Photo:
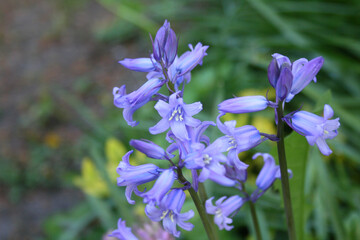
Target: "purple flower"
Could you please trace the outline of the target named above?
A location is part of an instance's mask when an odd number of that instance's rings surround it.
[[[219,163],[222,162],[227,162],[227,158],[220,152],[218,147],[214,143],[206,148],[203,144],[199,143],[193,143],[192,148],[193,152],[189,153],[185,160],[185,166],[189,169],[202,169],[201,173],[198,178],[200,182],[204,182],[207,178],[221,185],[226,186],[235,186],[236,182],[224,176],[226,171],[224,166]]]
[[[143,140],[138,140],[132,139],[129,144],[133,147],[139,151],[143,153],[147,156],[154,159],[163,159],[163,160],[167,159],[168,160],[175,156],[173,155],[168,153],[162,148],[158,145],[150,141],[145,139]]]
[[[194,212],[191,210],[185,213],[180,213],[185,199],[185,193],[180,189],[173,189],[163,198],[157,208],[153,203],[149,203],[145,208],[145,212],[148,217],[153,221],[157,222],[163,220],[163,226],[165,230],[172,234],[176,237],[180,237],[180,231],[177,231],[176,226],[177,225],[182,228],[190,232],[194,226],[190,223],[185,222],[194,216]]]
[[[232,226],[228,225],[232,223],[232,219],[228,217],[231,214],[235,212],[240,209],[246,200],[245,200],[237,195],[234,195],[225,200],[226,198],[225,196],[216,201],[216,205],[215,207],[212,203],[213,197],[207,200],[205,206],[206,204],[206,210],[208,214],[216,215],[214,217],[214,221],[218,226],[220,230],[224,229],[228,231],[232,229],[234,227]]]
[[[170,127],[173,134],[178,138],[182,140],[189,140],[189,135],[186,126],[192,127],[196,127],[201,124],[200,120],[192,118],[192,116],[198,113],[202,110],[202,103],[198,102],[190,104],[185,104],[182,98],[177,98],[177,93],[173,93],[169,98],[169,103],[159,100],[155,107],[158,112],[162,118],[157,124],[149,129],[151,134],[158,134],[165,131]]]
[[[322,57],[315,58],[310,61],[304,58],[299,59],[292,63],[290,61],[287,57],[277,53],[272,55],[273,59],[270,64],[268,68],[268,76],[270,84],[276,89],[277,96],[280,100],[286,97],[286,102],[289,102],[292,98],[309,84],[312,80],[316,81],[316,76],[323,64],[324,60]],[[291,66],[291,75],[289,71]]]
[[[263,110],[267,108],[269,104],[269,102],[265,97],[261,96],[246,96],[244,97],[238,97],[229,99],[222,102],[218,105],[219,112],[222,114],[227,113],[235,113],[237,114],[254,112]]]
[[[160,173],[159,169],[156,165],[152,164],[147,164],[136,166],[130,165],[129,160],[129,156],[134,151],[130,151],[125,155],[123,156],[122,160],[116,170],[120,177],[117,178],[117,184],[120,186],[126,186],[126,190],[125,194],[127,199],[130,204],[134,204],[136,202],[130,199],[133,191],[138,195],[142,193],[137,190],[137,186],[157,179]]]
[[[248,167],[248,165],[240,161],[237,155],[241,152],[246,151],[258,145],[267,138],[261,139],[260,133],[254,126],[248,125],[236,128],[236,120],[228,121],[223,124],[220,120],[221,114],[217,118],[217,125],[219,129],[225,136],[219,138],[214,142],[219,148],[223,152],[228,151],[228,159],[230,164],[235,166],[240,169],[244,169]]]
[[[175,174],[173,170],[174,169],[168,169],[164,171],[163,171],[159,178],[156,181],[153,187],[147,192],[141,194],[140,196],[144,198],[144,200],[143,198],[144,203],[154,202],[157,204],[159,204],[161,200],[165,195],[171,188],[175,179]]]
[[[305,111],[300,111],[293,114],[289,114],[284,118],[288,125],[301,135],[305,136],[309,144],[312,145],[316,144],[323,155],[331,155],[332,151],[327,144],[325,140],[334,138],[337,134],[337,129],[340,127],[339,118],[328,120],[332,118],[334,113],[332,108],[329,105],[325,104],[324,108],[323,117],[318,116],[312,113]]]
[[[154,58],[157,62],[161,63],[162,61],[165,65],[165,67],[169,67],[173,62],[176,56],[177,51],[177,47],[178,45],[175,33],[170,27],[170,24],[166,19],[163,25],[158,31],[154,40],[153,45]]]
[[[190,43],[189,47],[191,51],[188,51],[183,54],[178,58],[176,58],[174,63],[169,69],[170,77],[173,83],[175,84],[178,77],[180,77],[188,73],[193,69],[199,64],[202,65],[202,61],[203,57],[207,55],[206,50],[207,50],[209,46],[204,46],[200,43],[197,43],[197,44],[194,49]]]
[[[138,238],[131,232],[131,228],[130,227],[126,227],[126,225],[125,221],[122,221],[121,218],[118,221],[118,229],[115,230],[110,234],[107,236],[114,237],[115,237],[121,240],[138,240]]]
[[[137,90],[129,94],[126,94],[126,87],[124,84],[121,88],[116,87],[113,89],[114,101],[114,105],[119,108],[123,108],[123,116],[127,123],[132,127],[136,126],[139,122],[133,121],[132,116],[136,110],[144,105],[151,100],[152,96],[157,93],[165,82],[165,81],[158,79],[150,79],[143,85]]]

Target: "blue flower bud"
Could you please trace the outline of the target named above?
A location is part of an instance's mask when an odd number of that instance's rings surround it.
[[[269,103],[265,97],[261,96],[246,96],[244,97],[238,97],[226,100],[222,102],[218,105],[219,112],[222,114],[227,113],[235,113],[237,114],[254,112],[259,111],[266,109],[269,104]]]

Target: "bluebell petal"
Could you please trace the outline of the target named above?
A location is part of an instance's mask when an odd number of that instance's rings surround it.
[[[283,101],[287,96],[291,89],[293,80],[293,76],[289,67],[283,67],[282,66],[280,75],[276,85],[276,97],[281,101]]]
[[[332,151],[327,144],[324,138],[317,138],[316,143],[317,146],[322,154],[327,156],[331,154],[332,152]]]
[[[154,107],[158,112],[161,117],[164,118],[168,118],[170,111],[170,109],[169,104],[161,100],[157,102]]]
[[[176,121],[171,121],[170,124],[171,130],[175,136],[181,140],[189,140],[189,138],[187,130],[184,122]]]
[[[291,65],[291,63],[288,57],[282,55],[277,53],[275,53],[271,56],[274,58],[275,58],[278,64],[279,69],[282,65],[287,64],[287,65]]]
[[[192,223],[186,222],[184,221],[187,221],[193,217],[194,215],[194,214],[193,210],[189,210],[188,212],[179,214],[177,217],[177,224],[183,229],[187,231],[191,231],[193,229],[194,225]]]
[[[334,112],[330,105],[326,104],[324,106],[324,111],[323,116],[324,114],[324,119],[328,120],[329,119],[333,117],[334,113]]]
[[[167,130],[170,126],[168,119],[162,118],[164,119],[162,119],[154,126],[149,128],[149,132],[154,135],[157,134],[161,133]]]
[[[305,65],[306,63],[307,65],[308,61],[306,58],[301,58],[293,62],[292,67],[292,71],[293,75],[294,75],[298,74]]]
[[[201,121],[197,119],[190,117],[186,117],[185,119],[185,123],[187,126],[194,127],[194,128],[199,126],[201,123]]]
[[[172,221],[170,217],[167,217],[163,219],[163,226],[165,230],[173,235],[173,236],[178,237],[180,236],[180,231],[177,231],[176,228],[176,223],[173,221]]]
[[[202,109],[202,104],[199,102],[194,102],[196,103],[188,104],[184,105],[183,108],[187,115],[192,116],[198,114]]]
[[[276,58],[273,58],[268,67],[268,78],[270,85],[274,88],[275,88],[276,84],[280,74],[280,69],[278,64],[276,60]]]
[[[155,207],[154,203],[150,203],[146,205],[145,210],[146,215],[153,221],[157,222],[162,220],[163,212],[163,211]]]

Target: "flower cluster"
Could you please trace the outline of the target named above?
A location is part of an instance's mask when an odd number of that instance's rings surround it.
[[[232,221],[230,217],[240,209],[245,202],[250,201],[254,202],[269,189],[275,180],[280,177],[280,170],[273,157],[266,153],[256,153],[253,158],[263,156],[264,164],[256,180],[257,189],[250,194],[245,191],[244,184],[247,179],[247,171],[248,165],[239,159],[239,153],[249,150],[267,140],[277,140],[276,136],[262,133],[252,125],[236,127],[236,121],[221,121],[221,117],[227,113],[243,113],[259,111],[269,107],[276,108],[284,101],[289,101],[307,85],[315,77],[323,62],[321,57],[312,60],[300,59],[291,64],[288,58],[275,53],[269,67],[269,82],[276,90],[277,102],[271,102],[262,96],[243,97],[230,99],[219,104],[219,115],[215,122],[203,121],[192,117],[202,111],[202,104],[198,102],[188,104],[184,102],[183,97],[186,91],[185,86],[190,83],[192,69],[201,64],[208,47],[199,43],[194,47],[189,44],[190,50],[178,57],[177,52],[178,39],[166,20],[152,41],[153,51],[148,58],[126,59],[118,62],[132,71],[148,72],[146,82],[139,89],[127,95],[125,85],[113,90],[115,106],[123,109],[123,116],[129,125],[134,127],[139,123],[133,120],[133,113],[150,101],[156,101],[155,108],[161,118],[157,124],[149,128],[149,132],[154,135],[166,132],[168,146],[164,148],[149,140],[131,140],[130,145],[150,158],[169,162],[167,168],[161,168],[151,163],[134,166],[129,163],[130,151],[123,157],[117,168],[118,177],[117,184],[126,187],[126,198],[130,204],[134,204],[133,193],[142,198],[146,205],[145,213],[152,221],[161,222],[166,231],[176,237],[180,236],[177,226],[189,232],[194,226],[188,221],[195,215],[192,210],[182,213],[186,190],[192,189],[197,192],[199,184],[208,179],[222,186],[233,187],[239,190],[239,194],[228,198],[224,196],[212,204],[213,197],[207,200],[205,206],[207,213],[214,216],[214,220],[220,229],[230,230]],[[339,119],[327,120],[332,117],[332,109],[326,105],[323,118],[303,111],[288,114],[284,119],[294,130],[307,137],[310,144],[316,143],[324,154],[330,153],[324,139],[335,137]],[[112,235],[121,239],[137,239],[120,219],[119,225]],[[211,142],[205,131],[210,126],[218,128],[223,135]],[[138,186],[153,182],[152,189],[140,191]],[[159,94],[160,89],[165,85],[170,95]],[[186,179],[182,173],[187,169],[191,174],[191,179]],[[175,182],[179,183],[181,187],[174,187]]]
[[[322,66],[324,61],[322,57],[315,58],[309,61],[304,58],[299,59],[291,63],[288,57],[276,53],[272,55],[273,58],[268,68],[268,77],[270,85],[276,90],[276,102],[271,102],[263,96],[256,96],[238,97],[226,100],[219,104],[219,110],[221,114],[230,113],[246,113],[260,111],[270,107],[277,108],[281,103],[282,111],[285,107],[285,102],[290,102],[296,94],[297,94],[303,89],[312,81],[316,82],[316,76]],[[325,140],[334,138],[337,134],[337,129],[340,127],[339,118],[331,119],[334,113],[332,108],[325,103],[323,117],[318,116],[312,113],[305,111],[295,111],[284,116],[282,120],[286,122],[291,128],[301,135],[305,136],[310,145],[316,144],[322,154],[327,155],[332,153]],[[274,112],[277,116],[277,111]]]

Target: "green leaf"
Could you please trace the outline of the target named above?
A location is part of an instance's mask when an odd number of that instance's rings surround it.
[[[304,238],[305,210],[304,198],[305,192],[304,190],[305,182],[306,164],[308,156],[308,151],[309,145],[306,140],[306,138],[300,135],[294,132],[285,139],[285,145],[288,169],[291,169],[293,173],[293,177],[290,180],[290,185],[291,197],[297,237],[300,240]]]

